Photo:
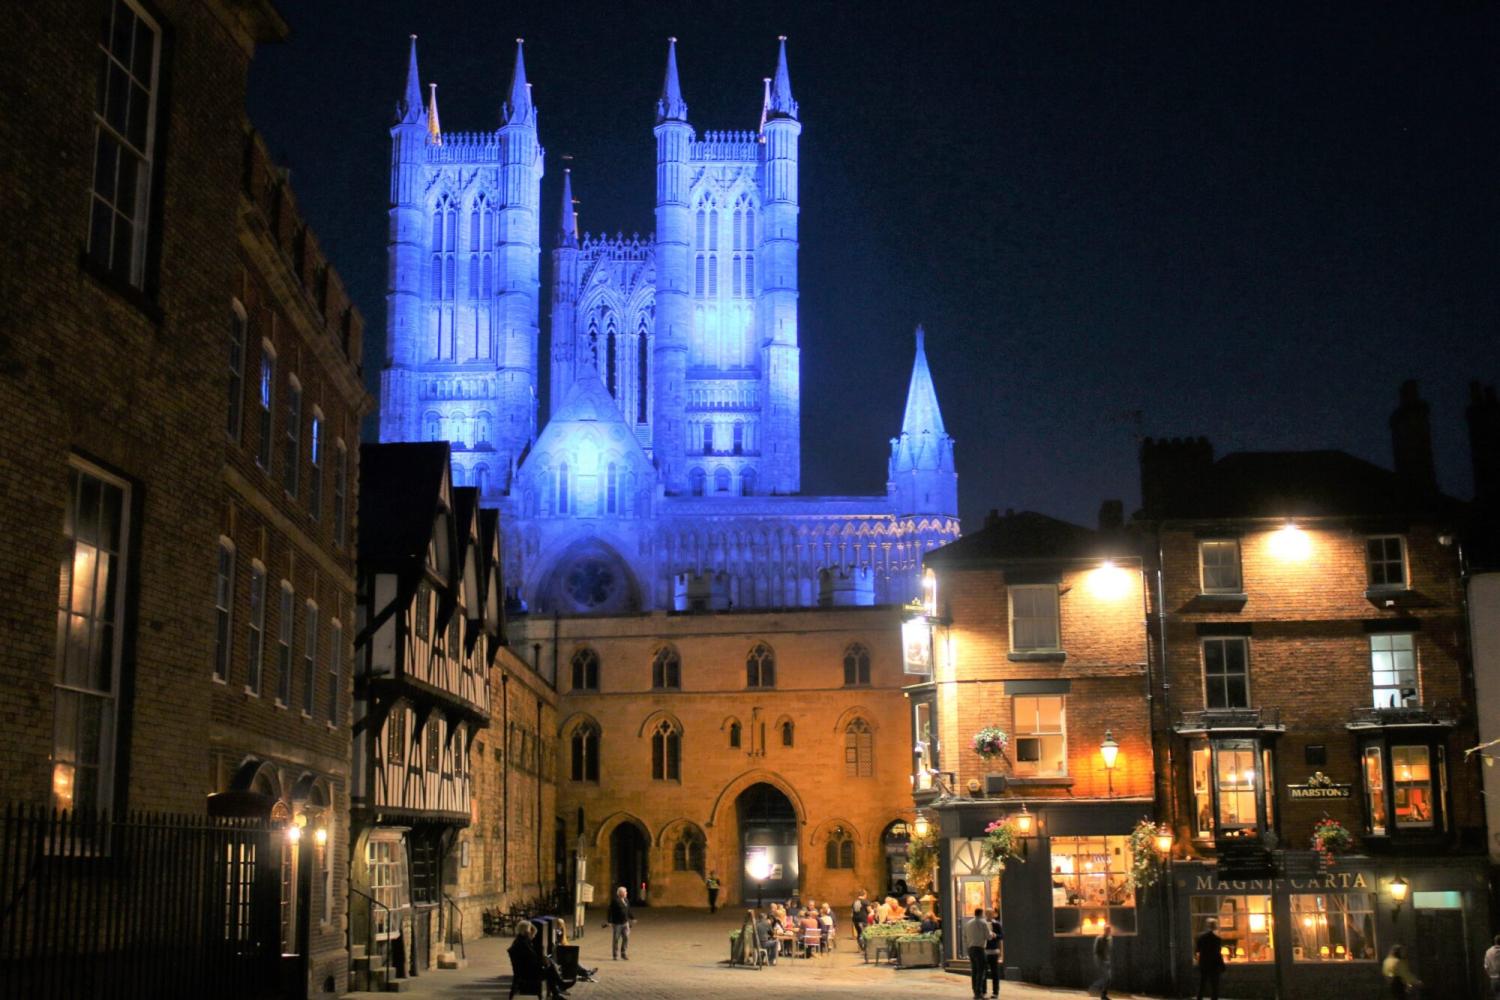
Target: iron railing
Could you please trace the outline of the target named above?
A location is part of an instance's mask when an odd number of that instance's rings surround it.
[[[1180,713],[1179,720],[1174,728],[1179,732],[1201,732],[1217,730],[1282,730],[1279,708],[1250,708],[1185,710]]]

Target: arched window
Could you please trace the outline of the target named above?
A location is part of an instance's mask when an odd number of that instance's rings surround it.
[[[741,471],[741,496],[753,496],[756,478],[755,470],[751,468],[747,468]]]
[[[733,249],[737,251],[743,249],[743,231],[744,215],[742,209],[736,208],[733,219]]]
[[[617,338],[614,324],[612,320],[607,326],[606,347],[606,374],[605,383],[611,396],[619,398]]]
[[[572,675],[572,689],[577,690],[599,690],[599,658],[596,652],[587,646],[576,650],[571,659]]]
[[[598,349],[599,333],[597,317],[591,317],[587,331],[588,347],[590,354],[591,361],[597,372],[598,364]]]
[[[567,462],[560,462],[557,477],[557,513],[562,514],[569,513],[569,468]]]
[[[782,722],[780,726],[781,740],[782,747],[793,747],[795,729],[794,724],[790,719]]]
[[[867,722],[857,717],[846,726],[844,735],[846,770],[846,777],[871,777],[873,773],[873,734]]]
[[[690,473],[691,494],[694,496],[703,496],[705,492],[705,486],[706,478],[704,470],[695,468]]]
[[[715,471],[714,478],[715,489],[716,493],[727,493],[730,491],[731,479],[731,475],[728,469],[721,467]]]
[[[618,469],[616,463],[610,462],[607,467],[606,482],[606,513],[617,513],[619,508]]]
[[[843,663],[844,667],[844,686],[866,685],[870,684],[870,656],[868,651],[861,643],[853,643],[845,650]]]
[[[671,722],[664,719],[655,728],[652,735],[652,780],[680,781],[680,734]]]
[[[747,297],[755,295],[754,258],[752,254],[747,254],[744,259],[744,278],[745,294]]]
[[[446,300],[453,299],[455,295],[456,277],[456,261],[452,255],[447,255],[444,273],[443,290],[442,298]]]
[[[695,259],[695,295],[699,297],[704,296],[705,286],[705,260],[703,254],[698,254]]]
[[[599,731],[593,724],[585,722],[574,729],[571,740],[571,779],[576,782],[597,782],[599,778]]]
[[[642,317],[637,337],[637,349],[638,353],[637,364],[637,423],[642,424],[648,422],[648,394],[649,382],[648,371],[649,349],[649,337],[645,318]]]
[[[673,867],[674,871],[695,872],[701,875],[705,873],[705,842],[703,837],[696,829],[685,829],[673,847]]]
[[[753,207],[746,210],[746,234],[745,245],[746,249],[755,249],[755,211]]]
[[[742,744],[742,728],[740,722],[736,721],[730,724],[728,732],[728,743],[730,748],[739,749]]]
[[[696,214],[695,241],[695,245],[696,249],[701,250],[705,248],[706,243],[705,239],[706,227],[706,212],[700,208]]]
[[[469,251],[474,252],[479,251],[481,234],[480,212],[483,202],[482,196],[471,213],[469,226],[470,230],[470,240]]]
[[[719,213],[715,210],[710,212],[708,222],[708,249],[712,251],[718,251],[719,235]]]
[[[483,280],[482,297],[489,298],[493,297],[493,282],[494,270],[492,258],[489,254],[485,254],[482,260],[482,270]]]
[[[444,250],[450,253],[456,250],[457,224],[457,209],[453,203],[445,199],[446,213],[444,231]]]
[[[742,285],[741,256],[737,254],[733,257],[732,268],[732,295],[737,298],[742,296]]]
[[[480,269],[480,259],[478,255],[469,257],[469,267],[468,290],[470,298],[478,298],[481,294]]]
[[[488,484],[488,469],[487,465],[481,464],[475,467],[474,472],[473,485],[478,488],[482,495]]]
[[[434,412],[429,412],[425,419],[427,427],[429,441],[435,441],[442,440],[442,423],[440,415]]]
[[[852,838],[844,828],[840,826],[831,831],[825,846],[825,867],[829,869],[852,869],[854,865],[854,843]]]
[[[708,260],[708,288],[707,293],[710,298],[718,296],[718,258],[712,255]]]
[[[652,667],[652,687],[659,689],[677,689],[681,688],[680,673],[680,657],[672,646],[664,646],[654,655]]]
[[[434,253],[442,252],[444,244],[443,228],[444,222],[444,205],[440,202],[433,212],[431,232],[431,248]]]
[[[770,647],[763,643],[757,643],[747,656],[747,687],[775,688],[775,656]]]

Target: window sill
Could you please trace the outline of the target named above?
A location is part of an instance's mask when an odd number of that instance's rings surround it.
[[[1211,612],[1229,612],[1242,610],[1249,598],[1246,593],[1201,593],[1192,597],[1183,610],[1188,611]]]
[[[115,276],[102,268],[84,251],[80,256],[80,269],[104,290],[143,315],[154,324],[161,325],[164,318],[163,311],[152,296]]]
[[[1066,651],[1056,650],[1049,651],[1013,651],[1006,654],[1009,661],[1016,662],[1064,662],[1067,657]]]
[[[1054,776],[1008,776],[1008,782],[1010,786],[1033,787],[1072,787],[1076,781],[1072,776],[1064,775],[1056,775]]]

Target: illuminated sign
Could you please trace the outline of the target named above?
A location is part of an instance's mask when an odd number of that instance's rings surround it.
[[[906,673],[926,675],[932,672],[932,629],[925,618],[913,618],[904,622],[902,627],[904,668]]]

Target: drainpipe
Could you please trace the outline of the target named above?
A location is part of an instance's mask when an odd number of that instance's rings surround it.
[[[501,729],[503,745],[502,788],[502,893],[508,893],[509,855],[509,846],[511,839],[511,832],[509,828],[509,777],[511,766],[511,749],[509,745],[509,732],[510,718],[508,705],[509,687],[509,676],[505,673],[502,677],[502,725]]]
[[[1163,745],[1167,821],[1175,836],[1176,804],[1177,783],[1173,769],[1173,743],[1170,725],[1171,684],[1168,666],[1166,614],[1164,592],[1164,550],[1159,522],[1156,527],[1157,554],[1156,577],[1157,618],[1161,684],[1163,693],[1161,708],[1163,719]],[[1171,875],[1171,855],[1167,857],[1165,889],[1169,969],[1168,982],[1173,995],[1178,995],[1178,966],[1175,918],[1175,885]]]

